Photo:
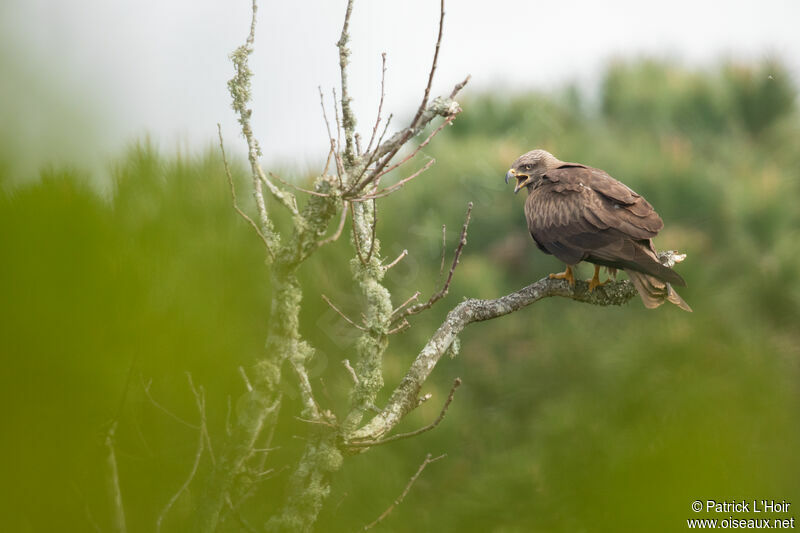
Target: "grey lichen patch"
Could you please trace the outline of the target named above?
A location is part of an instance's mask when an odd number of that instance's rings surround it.
[[[458,355],[460,351],[461,345],[459,337],[455,336],[450,345],[447,349],[446,354],[452,359]]]
[[[342,467],[343,461],[343,457],[341,451],[329,442],[323,442],[317,452],[316,462],[317,462],[321,470],[328,472],[333,472],[337,471]]]

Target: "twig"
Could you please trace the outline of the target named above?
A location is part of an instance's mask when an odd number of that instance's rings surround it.
[[[391,335],[399,333],[406,330],[406,329],[410,327],[410,323],[404,318],[398,326],[394,328],[387,331],[387,335]]]
[[[329,197],[332,195],[325,193],[321,193],[314,191],[302,188],[285,180],[282,179],[278,176],[271,172],[269,172],[269,176],[290,187],[294,188],[294,189],[304,193],[321,197]]]
[[[371,441],[349,442],[346,446],[355,447],[371,447],[403,439],[414,437],[431,430],[438,426],[444,418],[449,407],[454,397],[456,390],[462,383],[461,378],[456,378],[438,417],[431,423],[417,430],[410,432],[394,435],[383,439]]]
[[[371,149],[377,133],[377,131],[381,121],[381,116],[385,95],[385,84],[386,62],[386,52],[381,53],[382,61],[381,93],[376,120],[370,140],[365,152],[365,153],[369,153]]]
[[[335,118],[337,129],[337,147],[338,145],[337,154],[341,149],[341,134],[342,126],[339,113],[338,102],[335,88],[332,88],[332,91],[334,103]]]
[[[356,179],[354,179],[350,187],[343,195],[344,196],[348,197],[356,194],[364,188],[363,184],[359,183],[363,176],[375,160],[378,153],[378,147],[380,147],[383,139],[387,132],[393,118],[393,114],[390,114],[386,122],[383,130],[378,139],[376,147],[373,151],[369,152],[369,158]],[[375,182],[378,183],[379,180]]]
[[[321,425],[327,426],[328,427],[335,428],[337,426],[323,419],[315,420],[306,419],[298,416],[293,417],[299,421],[310,424]]]
[[[248,392],[252,392],[253,391],[253,387],[243,367],[240,365],[238,368],[240,374],[244,382],[246,388]]]
[[[315,420],[321,420],[320,409],[314,397],[313,390],[305,368],[301,362],[294,359],[290,359],[291,364],[297,375],[301,398],[304,404],[304,411]]]
[[[335,306],[325,294],[321,294],[322,299],[336,312],[349,323],[362,331],[368,331],[364,327],[354,322]]]
[[[446,251],[446,226],[444,223],[442,226],[442,249],[440,266],[439,279],[442,277],[443,271],[445,263]]]
[[[398,257],[390,263],[384,266],[383,268],[386,272],[387,271],[397,264],[405,257],[408,255],[408,250],[404,249]]]
[[[356,221],[355,207],[354,206],[353,201],[350,201],[348,205],[350,210],[353,236],[354,242],[354,246],[357,256],[359,260],[362,265],[366,265],[367,261],[362,255],[362,249],[359,236],[358,235],[358,229]]]
[[[354,137],[355,141],[356,153],[357,156],[360,156],[362,152],[361,151],[361,138],[360,133],[356,132]]]
[[[225,427],[226,435],[230,437],[232,435],[231,422],[232,402],[231,397],[229,394],[227,397],[227,405],[225,421]]]
[[[231,500],[229,495],[226,495],[226,502],[233,514],[236,519],[242,527],[250,533],[257,533],[257,530],[244,519],[239,508],[234,506]]]
[[[192,429],[198,430],[200,427],[189,422],[188,422],[164,407],[154,399],[150,393],[150,388],[152,381],[145,384],[142,378],[142,383],[143,389],[148,399],[153,405],[164,413],[178,422]]]
[[[467,77],[461,82],[456,85],[449,96],[449,99],[454,99],[455,97],[463,88],[469,81],[471,79],[471,75],[467,75]]]
[[[399,312],[403,309],[413,301],[417,300],[420,295],[420,291],[416,291],[414,294],[403,303],[395,309],[393,311],[391,316],[393,316]]]
[[[423,167],[415,172],[411,175],[384,189],[376,193],[352,199],[351,202],[358,202],[377,199],[385,197],[400,189],[406,184],[420,175],[430,168],[435,163],[435,159],[430,159]]]
[[[218,122],[218,132],[223,163],[230,188],[233,207],[238,214],[254,229],[256,233],[263,242],[269,254],[274,257],[273,252],[268,241],[255,222],[239,207],[234,183],[226,155],[223,142],[223,138],[220,124]]]
[[[87,522],[92,526],[93,530],[97,533],[103,533],[99,525],[95,519],[88,502],[79,488],[76,483],[72,482],[71,484],[76,494],[84,506],[84,511]]]
[[[360,381],[354,369],[351,365],[349,360],[345,359],[342,363],[348,372],[352,380],[355,385],[359,384]]]
[[[324,239],[318,243],[318,246],[321,246],[331,242],[335,242],[342,235],[343,229],[345,225],[347,213],[347,206],[343,204],[339,223],[337,228],[334,234]]]
[[[372,207],[372,216],[371,235],[370,246],[369,251],[366,258],[366,262],[369,262],[373,254],[376,238],[376,232],[378,220],[378,214],[377,203],[373,198]]]
[[[193,464],[188,477],[177,491],[170,499],[158,517],[156,523],[156,532],[160,533],[162,523],[165,518],[175,503],[192,482],[196,474],[204,451],[204,446],[206,441],[205,410],[205,400],[203,392],[198,393],[195,389],[191,379],[191,375],[187,373],[190,386],[195,394],[199,409],[201,413],[201,427],[198,436],[197,450]]]
[[[380,179],[381,177],[403,165],[415,156],[446,126],[452,123],[458,113],[457,112],[448,116],[437,128],[433,130],[423,142],[418,145],[415,149],[399,162],[384,169],[379,171],[375,171],[360,185],[360,189],[364,188],[369,184]],[[378,164],[378,168],[386,165],[394,154],[390,154],[391,156],[384,159],[382,164]],[[397,188],[394,185],[391,189]],[[384,192],[390,188],[388,188],[381,192]]]
[[[216,462],[208,429],[205,404],[205,390],[201,385],[199,388],[199,393],[195,387],[190,373],[186,372],[189,385],[195,398],[196,403],[201,420],[200,427],[205,439],[212,465],[216,466]]]
[[[422,114],[426,108],[436,68],[442,39],[445,10],[444,8],[445,4],[444,0],[441,0],[440,5],[440,15],[438,35],[435,47],[435,50],[427,85],[426,86],[423,99],[411,124],[411,130],[415,127]]]
[[[367,531],[385,519],[394,509],[396,507],[401,504],[413,485],[426,467],[427,465],[446,457],[446,453],[436,457],[432,457],[432,454],[428,453],[425,459],[419,467],[415,474],[411,478],[400,495],[377,519],[363,527],[362,531]]]
[[[109,497],[114,531],[118,533],[125,533],[127,529],[124,508],[120,486],[119,474],[114,444],[115,433],[118,421],[114,420],[106,434],[105,440],[106,452],[106,465],[108,469],[106,477],[107,488]]]
[[[328,136],[330,140],[333,140],[334,138],[331,131],[330,125],[325,108],[323,90],[322,92],[321,86],[318,86],[320,97],[320,102]]]
[[[456,269],[459,263],[460,257],[466,244],[467,231],[470,221],[473,203],[469,202],[460,238],[457,246],[455,250],[453,261],[446,280],[444,284],[440,290],[431,296],[427,302],[415,305],[406,309],[404,313],[395,318],[395,321],[405,317],[417,314],[431,307],[442,298],[447,295]]]

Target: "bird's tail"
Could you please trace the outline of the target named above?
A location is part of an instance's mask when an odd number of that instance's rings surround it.
[[[627,269],[623,269],[631,280],[638,292],[645,306],[650,309],[655,308],[668,301],[676,305],[685,311],[692,312],[691,308],[672,287],[669,283],[661,280],[653,276],[640,272]]]

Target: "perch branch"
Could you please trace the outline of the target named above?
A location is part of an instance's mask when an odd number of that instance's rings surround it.
[[[406,414],[415,408],[421,387],[433,370],[441,357],[446,353],[458,335],[471,323],[489,320],[517,311],[547,297],[559,296],[590,304],[604,306],[625,304],[637,294],[633,284],[628,281],[610,282],[590,292],[586,282],[578,280],[573,288],[565,281],[545,278],[526,287],[502,297],[490,300],[468,299],[459,304],[449,312],[444,322],[419,353],[401,382],[394,391],[382,412],[348,437],[350,441],[372,440],[377,441],[395,427]]]

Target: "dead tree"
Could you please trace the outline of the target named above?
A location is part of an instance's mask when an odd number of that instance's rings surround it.
[[[368,142],[364,147],[356,128],[348,83],[349,27],[354,1],[348,0],[338,46],[341,83],[332,124],[326,115],[330,145],[326,165],[310,189],[300,189],[262,170],[259,146],[251,127],[249,57],[254,47],[257,5],[253,0],[250,31],[244,44],[231,54],[236,75],[227,83],[246,144],[256,213],[251,217],[239,206],[220,134],[220,145],[236,212],[246,220],[263,244],[272,292],[265,351],[255,366],[243,375],[245,388],[226,436],[210,438],[205,421],[205,391],[190,382],[200,414],[197,453],[189,476],[158,517],[157,530],[179,496],[192,484],[198,485],[194,529],[203,532],[217,532],[223,518],[237,520],[244,529],[290,532],[311,531],[330,492],[331,475],[340,470],[347,456],[401,439],[414,437],[437,426],[443,419],[461,381],[456,379],[438,417],[425,427],[404,434],[391,434],[400,421],[430,396],[420,396],[421,389],[443,354],[457,351],[457,336],[468,324],[505,315],[549,296],[561,296],[598,305],[622,304],[637,294],[629,282],[612,282],[590,293],[585,282],[571,288],[565,281],[545,279],[496,300],[465,300],[455,307],[424,346],[384,406],[376,408],[377,396],[384,386],[382,373],[385,351],[392,335],[409,327],[409,317],[428,310],[447,294],[466,243],[472,205],[468,204],[460,236],[442,288],[425,300],[418,293],[399,304],[383,283],[384,278],[406,254],[390,259],[383,254],[376,229],[380,199],[399,192],[407,183],[423,174],[435,161],[419,164],[416,155],[462,111],[455,99],[470,77],[456,84],[447,96],[431,97],[431,88],[437,66],[445,13],[443,0],[431,67],[420,103],[409,123],[389,134],[392,116],[384,117],[383,102],[385,87],[381,81],[381,99]],[[297,271],[318,249],[339,238],[350,221],[351,275],[365,301],[360,320],[346,317],[329,298],[326,302],[360,332],[354,348],[354,364],[343,362],[352,379],[349,410],[340,414],[321,408],[306,369],[315,349],[300,333],[300,311],[304,295]],[[267,459],[287,381],[300,392],[301,411],[294,414],[311,428],[298,462],[291,466],[284,499],[278,511],[264,524],[249,524],[239,513],[241,505],[268,476]],[[427,464],[439,459],[427,457],[398,499],[367,528],[381,521],[400,502]],[[271,208],[285,210],[291,222],[289,231],[278,231]],[[205,449],[213,458],[206,474],[195,476]],[[406,175],[388,182],[387,175],[395,171]],[[212,440],[217,440],[217,454],[211,452]],[[125,525],[120,502],[118,515]]]

